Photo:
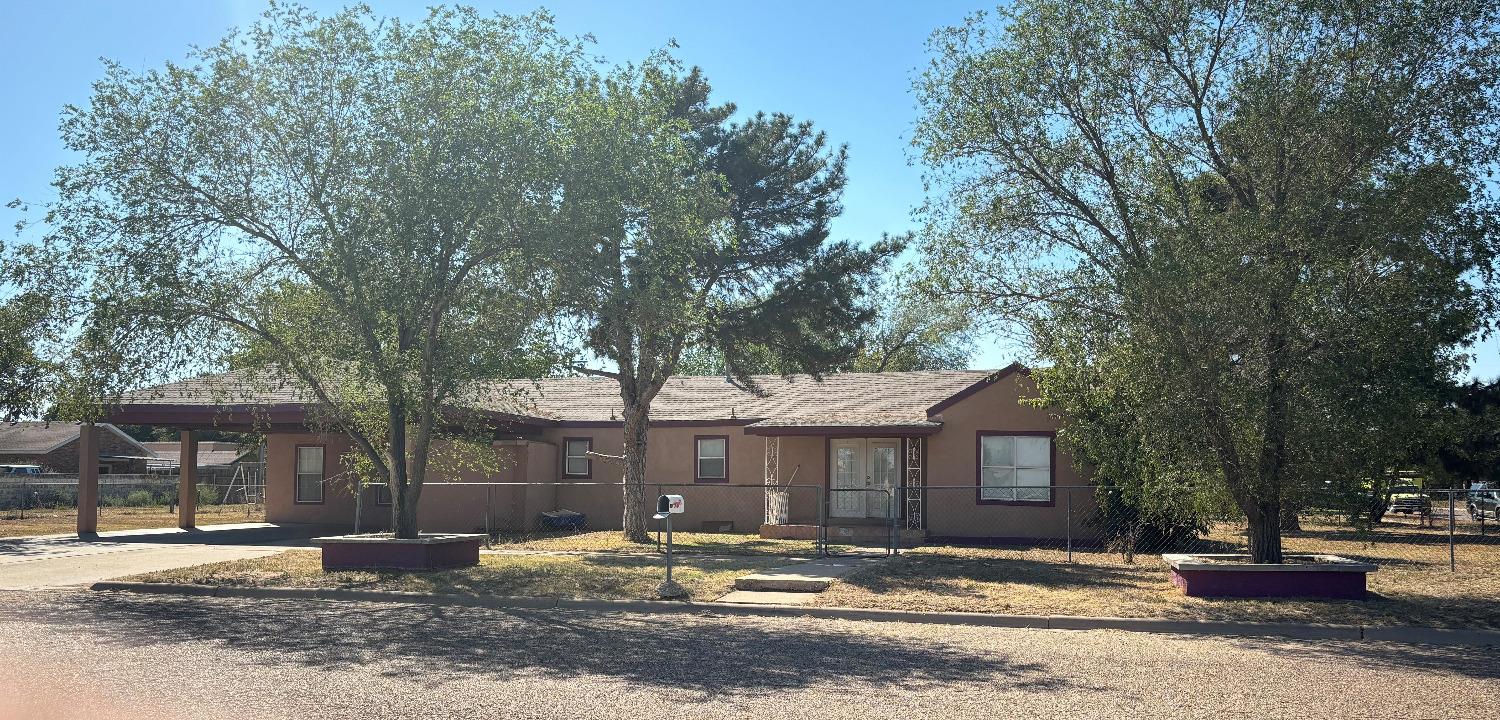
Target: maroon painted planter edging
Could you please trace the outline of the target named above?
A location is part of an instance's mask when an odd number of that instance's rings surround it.
[[[1379,569],[1375,565],[1357,562],[1334,556],[1316,556],[1322,562],[1279,565],[1226,562],[1211,562],[1215,558],[1226,559],[1236,556],[1222,555],[1162,555],[1170,568],[1171,582],[1190,597],[1254,598],[1299,597],[1364,600],[1367,593],[1366,575]]]
[[[424,570],[466,567],[478,564],[480,545],[485,536],[480,534],[425,535],[414,540],[402,540],[387,536],[371,535],[337,536],[316,538],[311,541],[321,547],[322,566],[325,570],[383,569]]]

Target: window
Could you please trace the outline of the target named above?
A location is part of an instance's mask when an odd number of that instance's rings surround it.
[[[1052,499],[1052,436],[1046,435],[979,434],[978,480],[978,502],[1011,503],[1050,503]]]
[[[695,482],[727,482],[727,436],[696,436],[695,441]]]
[[[385,481],[374,484],[375,492],[375,504],[378,506],[390,506],[392,503],[390,488],[388,482],[383,482]]]
[[[324,461],[324,448],[320,446],[298,446],[295,450],[296,455],[295,476],[295,493],[294,502],[299,503],[323,503]]]
[[[564,464],[563,473],[565,477],[576,478],[591,478],[592,461],[588,454],[592,448],[592,438],[564,438]]]

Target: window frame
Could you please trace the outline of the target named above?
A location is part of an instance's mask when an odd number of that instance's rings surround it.
[[[1057,465],[1056,432],[1048,430],[980,430],[976,432],[975,451],[975,468],[976,504],[983,505],[1038,507],[1054,507],[1056,503]],[[983,496],[983,445],[985,437],[1046,437],[1049,443],[1049,466],[1047,496],[1047,500],[988,499]]]
[[[592,479],[592,458],[588,455],[592,450],[594,437],[589,436],[572,436],[562,438],[562,449],[561,476],[568,479]],[[568,447],[570,442],[586,442],[584,458],[586,465],[586,471],[582,474],[576,474],[568,472]]]
[[[325,444],[299,444],[294,446],[293,461],[293,501],[295,505],[319,505],[324,504],[326,497],[326,483],[328,476],[328,455]],[[320,450],[322,457],[321,479],[319,485],[319,495],[317,500],[305,500],[300,498],[300,455],[303,448],[310,449],[315,448]]]
[[[728,484],[730,475],[729,470],[729,435],[694,435],[693,474],[695,484]],[[722,458],[724,470],[722,477],[704,477],[700,475],[701,463],[702,456],[700,454],[702,440],[722,440],[724,449]]]

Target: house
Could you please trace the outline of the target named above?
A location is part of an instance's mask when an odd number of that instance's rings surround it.
[[[678,529],[747,531],[785,537],[809,536],[820,523],[854,531],[899,525],[909,534],[942,537],[1061,538],[1088,510],[1060,500],[1056,487],[1082,485],[1084,479],[1069,457],[1053,447],[1058,421],[1049,411],[1020,402],[1033,391],[1027,370],[1015,364],[1001,371],[936,371],[759,377],[760,396],[718,377],[673,377],[653,402],[647,459],[648,497],[664,492],[684,495],[689,512],[678,518]],[[623,466],[617,459],[623,444],[622,404],[614,380],[574,377],[495,383],[467,405],[493,432],[486,452],[494,469],[432,470],[419,503],[419,521],[424,531],[533,528],[541,512],[568,508],[585,514],[592,529],[620,528]],[[314,429],[317,407],[296,390],[245,374],[192,379],[129,394],[110,416],[114,421],[193,429],[250,430],[265,432],[266,514],[270,522],[353,524],[355,509],[351,438]],[[382,487],[363,490],[360,524],[368,529],[389,523],[388,494]],[[439,459],[451,448],[436,447]]]
[[[80,454],[79,450],[80,424],[74,423],[40,421],[0,422],[0,465],[36,465],[45,473],[77,474],[79,470]],[[97,468],[99,474],[140,474],[145,472],[148,459],[152,457],[151,451],[112,424],[104,423],[93,426],[98,445]]]
[[[196,464],[200,476],[211,474],[226,478],[232,477],[237,467],[243,463],[256,462],[258,457],[258,448],[244,448],[238,442],[212,441],[202,441],[197,443],[197,453]],[[143,442],[156,458],[147,463],[149,470],[176,472],[180,464],[181,450],[180,442]]]

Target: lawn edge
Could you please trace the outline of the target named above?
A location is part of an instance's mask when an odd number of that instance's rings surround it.
[[[105,581],[93,583],[89,590],[190,596],[401,603],[505,609],[562,609],[607,612],[676,613],[833,619],[1064,630],[1108,630],[1191,635],[1272,637],[1307,640],[1351,640],[1451,646],[1500,646],[1500,631],[1451,629],[1414,626],[1377,626],[1184,620],[1165,618],[1092,617],[1053,615],[1019,615],[783,605],[743,605],[706,602],[556,598],[516,596],[484,596],[393,591],[316,588],[243,587],[214,585]]]

